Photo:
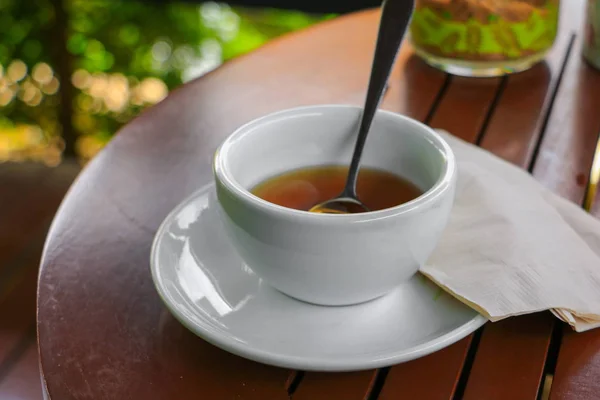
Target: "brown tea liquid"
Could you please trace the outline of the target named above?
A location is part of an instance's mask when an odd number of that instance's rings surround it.
[[[338,166],[321,166],[294,170],[269,179],[259,184],[251,190],[253,194],[269,202],[282,206],[294,209],[307,211],[314,206],[325,201],[332,199],[340,194],[344,186],[347,175],[348,167]],[[357,191],[358,197],[370,210],[374,211],[392,207],[405,203],[421,195],[422,191],[410,182],[394,174],[381,170],[365,167],[361,167],[357,182]]]

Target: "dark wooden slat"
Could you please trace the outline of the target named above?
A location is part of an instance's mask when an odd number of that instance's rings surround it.
[[[8,400],[39,400],[43,399],[42,388],[40,380],[40,373],[37,347],[34,336],[31,335],[28,346],[17,362],[14,367],[4,378],[0,383],[0,398]]]
[[[373,385],[375,377],[374,371],[358,371],[360,372],[342,373],[317,373],[307,372],[298,389],[293,395],[293,400],[328,400],[334,398],[353,400],[363,400],[366,394]]]
[[[473,335],[469,335],[468,337],[438,352],[408,363],[398,365],[391,368],[378,400],[411,399],[450,399],[455,392],[456,387]]]
[[[553,317],[548,312],[533,315],[517,317],[487,325],[484,330],[482,336],[465,391],[464,399],[479,399],[483,398],[491,400],[518,399],[535,399],[538,392],[538,388],[550,339],[547,334],[551,331],[554,322]]]
[[[537,143],[544,127],[546,117],[555,98],[554,94],[557,89],[562,70],[572,43],[572,30],[566,20],[553,48],[549,53],[544,63],[536,65],[531,69],[522,73],[507,77],[506,85],[501,98],[491,118],[481,145],[487,149],[493,149],[496,155],[523,167],[528,166]]]
[[[507,77],[507,83],[499,103],[494,111],[481,144],[485,149],[493,149],[495,154],[506,160],[521,166],[528,165],[544,128],[547,116],[555,98],[554,93],[558,88],[561,72],[565,64],[569,50],[572,46],[573,35],[581,29],[585,0],[571,0],[561,2],[559,31],[553,47],[548,53],[544,61],[527,71]],[[579,57],[579,54],[574,54],[573,57]],[[577,48],[573,52],[579,53]]]
[[[408,42],[404,42],[389,81],[389,89],[382,103],[381,108],[404,114],[420,121],[425,121],[446,81],[446,75],[441,72],[426,65],[412,53],[412,48]],[[355,104],[362,105],[363,99],[362,97]],[[366,87],[364,85],[362,96],[364,96],[364,91]]]
[[[555,105],[555,109],[548,123],[548,128],[533,170],[535,177],[551,190],[579,204],[582,202],[589,171],[592,161],[600,126],[600,73],[587,65],[579,56],[574,56],[570,63]]]
[[[501,78],[481,79],[475,79],[460,77],[452,77],[451,82],[444,97],[430,122],[430,126],[434,128],[438,128],[446,130],[468,142],[475,142],[484,126],[489,112],[500,86]]]
[[[600,347],[600,333],[597,329],[579,334],[566,327],[564,331],[550,395],[550,400],[597,400],[600,396]]]
[[[585,193],[585,183],[588,179],[590,169],[600,130],[600,72],[593,69],[578,57],[571,65],[572,72],[565,81],[565,93],[561,107],[554,116],[552,123],[553,133],[546,136],[547,147],[540,149],[540,157],[535,166],[551,178],[548,186],[574,201],[581,203]],[[599,329],[577,334],[565,326],[559,352],[550,396],[551,400],[586,400],[597,399],[600,395],[600,333]],[[592,209],[593,214],[600,217],[597,197]],[[567,158],[564,166],[557,165],[558,158]],[[553,158],[552,151],[556,154]]]

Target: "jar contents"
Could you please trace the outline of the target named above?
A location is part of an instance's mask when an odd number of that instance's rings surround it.
[[[542,59],[547,50],[551,48],[557,33],[559,8],[559,0],[417,0],[410,31],[413,44],[417,53],[430,63],[447,71],[461,75],[500,75],[525,69]]]

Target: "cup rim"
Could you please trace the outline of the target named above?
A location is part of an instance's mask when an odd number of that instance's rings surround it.
[[[253,194],[236,180],[226,166],[226,155],[230,147],[242,136],[250,133],[258,127],[274,118],[288,114],[293,115],[297,113],[335,109],[342,109],[363,110],[359,106],[336,104],[324,104],[295,107],[281,110],[256,118],[240,126],[222,142],[214,154],[213,161],[213,171],[215,178],[231,193],[249,205],[261,211],[281,217],[294,219],[301,218],[308,221],[332,223],[365,222],[383,219],[408,213],[424,207],[436,199],[450,187],[455,175],[456,165],[454,153],[447,142],[434,130],[428,126],[410,117],[387,110],[379,109],[376,114],[383,114],[389,117],[406,122],[413,125],[424,133],[429,141],[440,150],[446,161],[438,179],[429,189],[413,200],[386,209],[352,214],[334,214],[316,213],[284,207],[267,201]]]

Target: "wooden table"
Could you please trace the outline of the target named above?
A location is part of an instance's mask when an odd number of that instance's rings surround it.
[[[154,232],[167,213],[184,197],[211,179],[210,159],[217,145],[240,124],[265,113],[292,106],[319,103],[363,103],[378,19],[377,11],[368,11],[336,19],[274,42],[174,91],[167,99],[128,125],[82,173],[66,197],[52,226],[43,256],[38,293],[38,324],[41,365],[51,399],[289,399],[486,399],[535,399],[544,387],[551,388],[550,399],[600,399],[600,329],[577,335],[546,312],[485,325],[480,331],[443,350],[421,359],[384,369],[349,373],[306,373],[265,366],[225,353],[191,334],[170,315],[154,290],[149,271],[149,251]],[[570,1],[564,5],[560,33],[545,62],[522,74],[496,79],[468,79],[450,76],[424,65],[406,44],[400,53],[383,106],[450,131],[531,172],[541,183],[576,203],[583,204],[587,188],[596,186],[589,178],[600,131],[600,73],[580,60],[582,1]],[[591,212],[598,212],[598,205],[590,204]]]

